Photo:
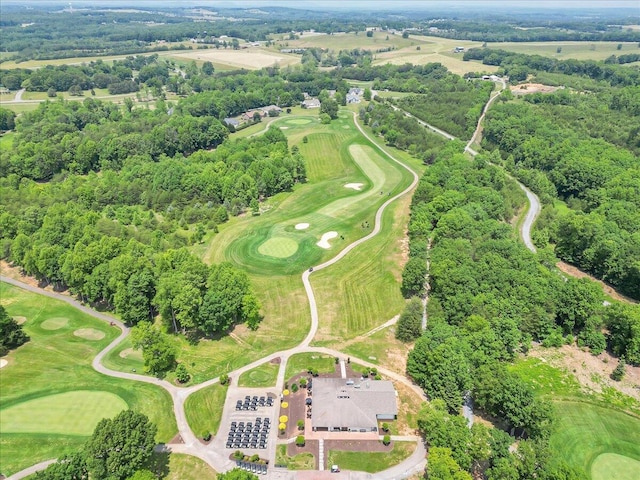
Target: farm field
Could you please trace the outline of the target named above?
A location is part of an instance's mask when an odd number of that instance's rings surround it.
[[[191,51],[172,52],[171,56],[177,59],[200,62],[210,61],[215,65],[225,65],[234,68],[243,68],[253,70],[276,65],[285,66],[295,64],[300,62],[300,56],[279,53],[259,48],[252,48],[236,50],[224,49],[212,49],[214,48]]]
[[[146,414],[158,427],[157,441],[168,442],[177,432],[170,396],[163,390],[154,386],[117,379],[98,374],[91,366],[92,358],[119,334],[119,330],[84,314],[65,303],[0,283],[0,300],[11,316],[25,318],[24,329],[31,339],[28,343],[5,357],[8,363],[0,372],[0,469],[4,475],[11,474],[37,462],[75,450],[86,440],[99,420],[106,416],[113,416],[123,409],[130,408]]]
[[[619,55],[638,52],[638,44],[635,42],[593,42],[564,41],[560,42],[488,42],[487,46],[490,48],[500,49],[520,53],[553,57],[559,59],[596,60],[603,60],[612,55]],[[622,47],[619,51],[617,48],[620,43]],[[560,53],[557,52],[558,48],[562,49]]]
[[[337,51],[343,49],[362,49],[375,51],[379,49],[390,48],[399,48],[408,47],[414,45],[421,45],[423,41],[414,37],[407,39],[402,38],[402,34],[394,34],[387,32],[374,32],[372,37],[367,37],[365,32],[351,33],[340,32],[331,35],[319,33],[315,34],[304,34],[297,39],[293,40],[289,40],[287,35],[272,35],[272,38],[277,42],[275,46],[278,51],[282,48],[308,48],[315,47],[331,49]]]

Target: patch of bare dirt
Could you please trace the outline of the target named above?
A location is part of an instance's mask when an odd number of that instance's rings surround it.
[[[616,382],[609,377],[618,363],[618,359],[606,351],[596,356],[574,345],[565,345],[558,349],[548,349],[537,345],[530,350],[529,355],[538,358],[552,366],[565,370],[573,374],[581,385],[592,391],[602,392],[603,387],[611,387],[640,401],[640,367],[626,365],[626,373],[622,381]]]
[[[577,278],[587,278],[601,285],[605,293],[618,301],[626,303],[637,304],[638,302],[617,292],[612,286],[596,278],[574,266],[564,262],[560,261],[556,264],[557,268],[568,275]]]
[[[537,83],[526,83],[510,87],[511,92],[515,95],[520,95],[536,93],[552,93],[563,87],[559,87],[551,86],[546,85]]]

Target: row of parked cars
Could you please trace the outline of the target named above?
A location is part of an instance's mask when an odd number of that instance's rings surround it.
[[[254,411],[261,407],[269,407],[273,406],[274,400],[272,397],[260,396],[261,397],[255,396],[251,397],[246,395],[244,401],[240,400],[237,400],[235,409],[238,411],[245,410],[250,410]]]
[[[238,461],[236,463],[237,467],[238,467],[255,474],[267,474],[267,464],[258,464],[250,462]]]
[[[267,440],[270,429],[270,420],[267,416],[263,419],[260,417],[256,417],[255,422],[231,422],[230,428],[226,444],[226,448],[239,448],[266,449]]]

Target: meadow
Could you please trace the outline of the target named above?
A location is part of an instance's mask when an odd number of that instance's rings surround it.
[[[560,41],[558,42],[490,42],[486,45],[490,48],[500,49],[525,54],[546,56],[560,59],[595,60],[603,60],[612,55],[617,56],[630,53],[639,53],[638,42],[600,42]],[[618,45],[622,46],[618,50]]]
[[[163,390],[155,386],[108,377],[95,372],[91,366],[92,358],[118,335],[119,330],[89,316],[60,301],[28,292],[0,282],[0,300],[10,315],[25,321],[24,328],[30,339],[28,343],[4,357],[9,362],[0,372],[0,471],[5,475],[14,473],[35,463],[75,450],[85,442],[100,419],[117,415],[119,411],[129,408],[146,414],[158,427],[157,442],[168,442],[177,432],[170,396]]]

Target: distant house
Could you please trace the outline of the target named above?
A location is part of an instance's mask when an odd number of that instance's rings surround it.
[[[346,96],[346,102],[349,104],[360,103],[361,99],[361,97],[364,93],[362,88],[356,87],[352,87],[354,88],[350,88]]]
[[[275,105],[268,105],[270,106],[262,107],[261,109],[267,117],[268,116],[277,116],[282,112],[281,108]]]
[[[306,99],[301,103],[301,107],[306,109],[319,108],[321,107],[321,103],[319,99],[311,97]]]
[[[397,402],[397,395],[392,383],[388,381],[363,379],[364,380],[348,380],[337,378],[315,378],[313,382],[313,402],[311,423],[313,431],[336,431],[369,432],[378,430],[378,421],[386,421],[395,419],[398,413]]]
[[[238,119],[232,118],[226,118],[225,117],[224,122],[226,125],[230,125],[234,127],[238,127],[240,125],[240,121]]]
[[[454,52],[455,53],[461,53],[465,51],[464,47],[463,47],[457,46],[459,47],[455,47]]]
[[[240,117],[241,121],[246,122],[250,122],[254,120],[254,117],[256,113],[261,117],[259,118],[263,118],[268,115],[262,110],[260,109],[253,109],[243,113]]]

